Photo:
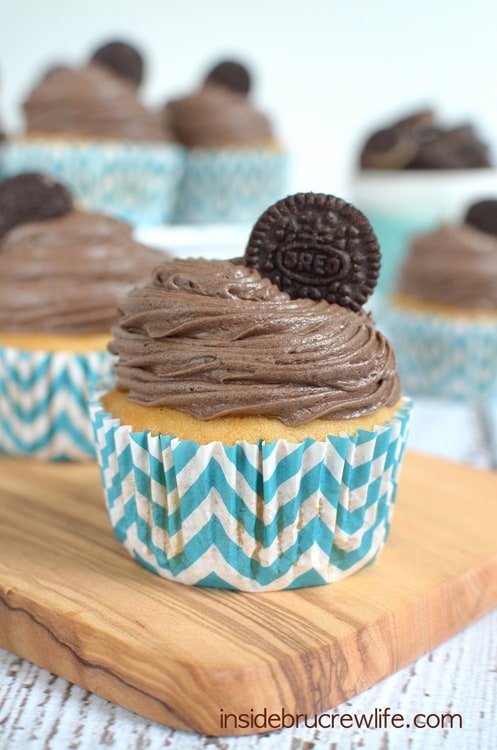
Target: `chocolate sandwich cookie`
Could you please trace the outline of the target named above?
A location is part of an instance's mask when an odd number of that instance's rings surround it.
[[[407,169],[455,169],[474,168],[490,166],[488,148],[477,137],[472,126],[464,124],[453,128],[435,128],[421,131],[418,135],[419,148],[415,158],[407,165]]]
[[[367,169],[401,169],[413,159],[417,152],[417,144],[411,133],[407,130],[403,130],[400,128],[393,127],[391,128],[385,128],[374,133],[370,137],[366,142],[361,153],[360,163],[362,168]]]
[[[205,77],[204,83],[215,83],[226,87],[239,93],[246,95],[249,93],[251,86],[251,77],[246,67],[242,64],[236,61],[226,60],[215,65]]]
[[[293,298],[306,297],[316,300],[324,299],[352,310],[359,310],[374,290],[379,275],[381,258],[377,238],[367,218],[355,207],[332,195],[309,193],[299,193],[280,200],[263,213],[252,230],[245,253],[245,262],[247,266],[255,268]]]
[[[364,169],[406,169],[410,170],[435,169],[433,170],[480,168],[492,166],[488,148],[477,135],[471,125],[465,124],[450,128],[440,125],[436,120],[435,113],[430,109],[425,109],[402,118],[372,134],[364,144],[360,157],[360,166]]]
[[[365,169],[402,169],[416,157],[418,147],[417,132],[434,126],[434,112],[430,109],[418,111],[399,120],[392,125],[374,132],[366,141],[362,149],[360,160],[361,167]]]
[[[139,51],[131,45],[122,41],[117,40],[105,44],[97,49],[91,57],[91,62],[96,62],[107,67],[120,76],[129,80],[137,87],[142,83],[144,75],[144,63],[143,58]]]
[[[470,225],[486,233],[497,237],[497,200],[491,199],[486,199],[472,204],[467,211],[463,222]]]
[[[0,238],[6,234],[12,228],[20,224],[62,216],[72,210],[73,206],[71,195],[63,185],[42,174],[32,173],[24,173],[0,181]]]
[[[421,130],[424,130],[435,127],[435,112],[431,109],[428,108],[417,111],[412,114],[403,117],[396,122],[393,127],[407,132],[416,133]]]

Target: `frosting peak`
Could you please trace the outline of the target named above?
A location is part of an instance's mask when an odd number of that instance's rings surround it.
[[[315,418],[349,418],[373,412],[382,406],[395,404],[401,394],[394,355],[386,339],[376,330],[370,317],[364,312],[356,313],[334,304],[303,299],[293,300],[255,270],[229,262],[199,260],[174,260],[156,269],[151,282],[144,287],[134,289],[121,306],[122,316],[109,349],[120,357],[116,367],[118,388],[129,391],[130,399],[146,405],[165,405],[189,412],[201,420],[228,415],[259,415],[276,417],[288,425],[303,424]]]
[[[234,145],[248,145],[273,139],[271,127],[267,117],[254,109],[248,97],[244,94],[215,83],[211,82],[204,84],[198,91],[188,96],[170,101],[165,108],[165,116],[179,142],[188,147],[204,147]]]
[[[141,101],[133,83],[107,69],[97,61],[79,69],[57,67],[50,71],[31,92],[24,103],[28,131],[32,133],[49,134],[62,134],[82,137],[113,138],[137,141],[163,141],[169,138],[160,114],[146,107]]]
[[[164,261],[164,253],[144,246],[134,241],[131,226],[102,215],[76,211],[72,211],[64,216],[20,225],[9,231],[0,242],[0,331],[9,332],[71,334],[106,333],[118,317],[118,303],[136,283],[144,283],[153,268]]]
[[[398,291],[421,301],[477,310],[497,309],[497,238],[466,224],[459,226],[444,225],[429,233],[416,236],[411,242],[408,254],[402,266],[397,287]]]

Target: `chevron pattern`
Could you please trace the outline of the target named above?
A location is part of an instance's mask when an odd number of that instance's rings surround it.
[[[97,394],[90,406],[109,518],[117,538],[138,562],[161,576],[187,584],[258,592],[323,584],[343,578],[375,560],[387,537],[396,493],[398,473],[406,441],[411,403],[406,399],[393,421],[373,432],[359,431],[354,437],[329,437],[325,443],[309,439],[298,445],[279,440],[270,444],[240,442],[231,447],[215,441],[205,446],[168,436],[153,436],[147,432],[134,433],[104,411]]]
[[[19,350],[14,347],[0,346],[0,453],[16,456],[29,456],[47,460],[87,460],[96,456],[92,425],[89,417],[87,394],[89,384],[93,381],[111,383],[113,376],[113,359],[106,351],[85,354],[33,352]]]
[[[28,139],[21,141],[8,141],[3,145],[1,170],[3,177],[27,171],[38,171],[48,174],[66,185],[83,208],[112,215],[122,220],[137,224],[160,224],[171,220],[184,165],[184,152],[179,146],[168,144],[155,145],[149,144],[61,141],[57,143],[47,140]]]
[[[377,321],[391,339],[397,357],[399,373],[405,389],[411,393],[462,398],[476,398],[485,397],[497,394],[497,319],[479,322],[461,317],[450,317],[412,312],[383,304],[376,311]]]
[[[254,222],[268,206],[286,195],[288,156],[282,152],[267,150],[240,150],[227,149],[194,149],[187,153],[185,171],[180,187],[174,218],[174,222],[188,224],[207,223]]]

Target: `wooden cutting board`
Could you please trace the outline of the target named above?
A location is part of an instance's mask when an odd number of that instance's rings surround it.
[[[268,594],[248,594],[192,588],[164,581],[138,566],[117,543],[108,525],[96,465],[56,465],[0,458],[0,646],[139,714],[174,727],[215,735],[251,733],[279,728],[275,718],[270,725],[268,717],[326,711],[401,668],[497,606],[497,475],[420,455],[406,455],[391,536],[377,563],[342,582],[322,587]]]

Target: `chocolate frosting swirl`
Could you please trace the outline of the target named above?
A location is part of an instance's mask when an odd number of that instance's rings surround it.
[[[30,93],[24,104],[28,132],[40,134],[62,134],[68,136],[159,142],[171,139],[160,113],[147,108],[141,101],[135,85],[96,62],[80,69],[61,67],[53,68]]]
[[[416,236],[411,242],[408,254],[401,268],[396,291],[423,302],[476,310],[497,310],[497,237],[484,233],[466,223],[460,226],[442,226],[430,233]]]
[[[142,284],[148,279],[153,268],[164,262],[164,253],[139,244],[132,239],[132,227],[100,214],[73,211],[62,217],[17,226],[5,235],[0,243],[0,331],[26,333],[82,334],[107,332],[118,318],[118,303],[136,283]]]
[[[196,92],[189,96],[170,101],[165,108],[165,116],[178,141],[187,147],[214,147],[232,145],[246,146],[272,140],[271,126],[267,117],[254,109],[248,97],[241,93],[214,83],[206,83]]]
[[[230,415],[259,415],[276,417],[288,425],[303,424],[315,418],[350,418],[374,412],[382,406],[395,404],[401,394],[395,358],[388,342],[375,328],[371,318],[364,312],[357,313],[333,304],[305,299],[293,300],[255,270],[230,261],[174,260],[156,269],[150,284],[133,290],[121,306],[122,316],[109,349],[120,357],[116,367],[118,388],[129,392],[129,399],[147,405],[164,405],[186,411],[201,419]]]

